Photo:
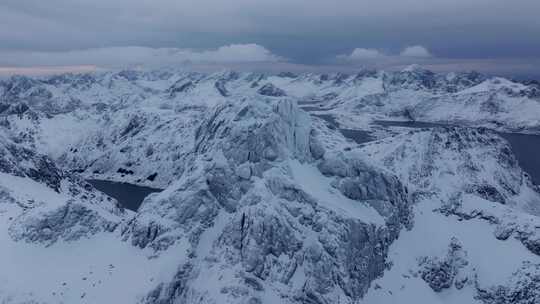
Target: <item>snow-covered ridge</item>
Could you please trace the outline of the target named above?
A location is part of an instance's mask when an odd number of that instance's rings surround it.
[[[398,300],[407,302],[421,299],[435,303],[526,303],[531,299],[539,300],[534,291],[539,284],[537,267],[540,260],[538,231],[540,208],[540,193],[519,167],[506,142],[494,133],[485,129],[471,129],[450,127],[431,130],[417,130],[369,144],[353,152],[398,174],[408,187],[415,202],[415,224],[412,230],[404,234],[390,249],[389,257],[397,265],[375,283],[384,288],[369,291],[364,303],[387,303]],[[499,261],[512,257],[503,267]],[[385,294],[390,290],[392,295]]]
[[[98,232],[114,230],[127,215],[125,211],[117,206],[117,202],[97,191],[77,176],[72,175],[59,169],[49,157],[35,152],[10,141],[3,136],[1,142],[0,177],[4,206],[9,212],[12,222],[9,227],[9,233],[14,240],[24,240],[33,242],[49,244],[55,242],[59,239],[72,240]]]

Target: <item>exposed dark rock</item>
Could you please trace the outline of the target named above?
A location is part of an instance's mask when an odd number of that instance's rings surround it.
[[[467,282],[467,277],[456,280],[460,270],[461,269],[468,265],[467,257],[467,253],[463,250],[462,246],[457,239],[453,238],[449,246],[448,253],[443,259],[426,257],[420,259],[419,261],[420,271],[419,272],[422,279],[436,292],[440,292],[451,287],[454,283],[458,289],[463,288],[463,284]]]
[[[509,279],[504,285],[500,285],[487,288],[477,286],[477,299],[478,299],[487,304],[533,304],[540,303],[540,265],[527,262],[525,262]]]
[[[268,83],[259,88],[257,92],[261,95],[268,96],[277,97],[281,97],[286,96],[286,92],[281,89],[277,87],[270,83]]]

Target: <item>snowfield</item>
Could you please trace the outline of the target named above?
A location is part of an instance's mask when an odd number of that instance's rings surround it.
[[[230,71],[208,74],[174,70],[109,72],[32,78],[17,75],[0,83],[0,303],[124,303],[128,304],[217,303],[364,303],[519,304],[540,303],[540,189],[521,168],[509,144],[494,131],[540,134],[540,86],[474,73],[436,74],[416,66],[398,72],[362,71],[354,75],[237,73]],[[125,209],[114,199],[94,189],[85,179],[101,179],[165,189],[146,198],[136,213]],[[374,124],[376,120],[446,123],[455,126],[419,129],[387,127]],[[372,138],[361,144],[343,136],[339,128],[364,131]]]

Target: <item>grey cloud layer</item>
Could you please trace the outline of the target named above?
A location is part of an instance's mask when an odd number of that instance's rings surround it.
[[[376,49],[366,48],[356,48],[349,54],[338,55],[336,58],[337,60],[350,61],[354,62],[356,61],[360,62],[364,61],[368,62],[371,61],[406,60],[422,58],[428,58],[433,57],[431,53],[426,47],[418,45],[405,47],[399,54],[388,54],[382,51]]]
[[[537,57],[540,52],[540,19],[537,15],[540,10],[539,0],[376,0],[256,0],[156,0],[152,1],[142,0],[3,0],[0,4],[0,42],[0,51],[67,51],[128,46],[140,46],[153,48],[206,49],[214,50],[225,45],[241,45],[251,43],[263,46],[277,54],[303,64],[318,64],[332,62],[337,54],[350,54],[355,48],[381,50],[383,54],[398,54],[408,46],[421,45],[440,58],[512,58]],[[408,54],[422,55],[418,49],[411,49]]]
[[[170,48],[126,47],[115,47],[65,51],[0,51],[0,65],[9,66],[17,62],[16,67],[49,66],[92,65],[97,66],[115,68],[144,66],[145,67],[157,67],[161,66],[188,63],[216,63],[255,62],[269,62],[284,61],[282,57],[275,55],[265,48],[256,44],[235,44],[218,47],[217,49],[201,50]]]
[[[442,44],[441,38],[458,38],[454,37],[439,37],[438,32],[443,31],[447,34],[458,32],[465,37],[461,39],[452,39],[454,44],[473,36],[478,40],[493,40],[492,35],[483,35],[504,26],[515,34],[506,39],[515,39],[521,35],[540,34],[540,21],[537,15],[540,8],[540,1],[534,0],[509,1],[505,0],[391,0],[368,1],[364,0],[229,0],[154,0],[48,0],[3,0],[0,9],[3,25],[0,31],[1,47],[62,49],[103,47],[123,45],[142,45],[162,48],[165,42],[181,48],[202,46],[217,47],[225,43],[210,44],[217,36],[234,38],[240,40],[247,36],[263,40],[267,37],[277,40],[281,37],[296,37],[304,40],[337,35],[356,36],[359,40],[365,38],[371,42],[356,41],[363,44],[382,44],[372,34],[407,40],[405,44],[420,43]],[[386,45],[371,45],[371,47],[394,47],[391,42]],[[444,46],[427,45],[431,48],[443,48]],[[264,41],[254,41],[263,45],[270,45]],[[504,43],[504,36],[497,39]],[[234,43],[245,43],[250,41],[237,41]]]

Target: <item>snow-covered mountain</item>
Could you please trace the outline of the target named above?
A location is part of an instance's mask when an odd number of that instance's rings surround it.
[[[473,73],[436,74],[415,66],[399,72],[362,71],[354,75],[277,74],[223,72],[208,74],[169,70],[112,72],[39,78],[13,77],[0,83],[0,245],[0,299],[5,303],[503,303],[535,303],[540,301],[540,191],[520,167],[507,142],[490,129],[537,134],[540,129],[540,90],[537,83],[520,83]],[[380,140],[360,145],[350,141],[319,117],[310,115],[299,106],[319,114],[331,115],[344,127],[370,131],[374,120],[415,120],[459,124],[463,126],[409,131],[404,133],[383,132]],[[136,213],[126,210],[83,180],[93,178],[127,182],[165,189],[148,196]]]
[[[524,84],[498,78],[491,78],[475,73],[435,74],[417,67],[412,67],[400,72],[362,71],[355,75],[334,74],[327,75],[283,73],[279,75],[227,72],[208,74],[173,71],[157,71],[151,72],[125,71],[114,73],[63,75],[40,79],[14,77],[0,84],[0,101],[4,125],[22,141],[54,158],[62,167],[82,172],[85,177],[115,179],[163,187],[182,173],[183,161],[194,142],[194,131],[203,117],[215,106],[229,100],[239,100],[264,96],[288,98],[335,115],[340,123],[354,129],[373,129],[369,124],[375,120],[409,120],[456,123],[469,126],[484,126],[503,131],[517,131],[538,134],[540,122],[540,88],[536,83]]]

